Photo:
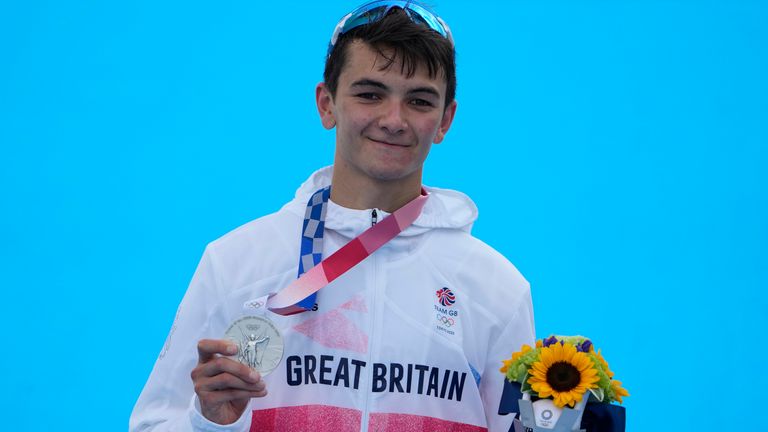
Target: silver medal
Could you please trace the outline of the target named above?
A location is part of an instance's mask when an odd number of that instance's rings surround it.
[[[237,344],[239,352],[232,358],[244,364],[257,371],[263,376],[267,375],[277,367],[282,359],[284,348],[283,340],[278,330],[270,320],[260,316],[245,316],[235,321],[225,333],[225,338]]]

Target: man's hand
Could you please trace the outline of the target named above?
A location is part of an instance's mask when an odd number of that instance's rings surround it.
[[[220,355],[233,355],[237,353],[237,347],[232,341],[204,339],[198,342],[199,363],[190,374],[201,406],[201,414],[209,420],[215,423],[224,425],[233,423],[239,419],[248,405],[250,398],[255,397],[264,397],[267,393],[265,384],[261,379],[260,374],[243,364]]]

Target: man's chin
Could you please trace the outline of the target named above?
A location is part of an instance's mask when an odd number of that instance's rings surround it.
[[[374,167],[367,170],[366,175],[374,180],[384,182],[391,182],[402,181],[417,175],[418,169],[398,167]]]

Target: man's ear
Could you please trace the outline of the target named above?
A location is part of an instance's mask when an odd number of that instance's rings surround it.
[[[457,107],[457,101],[454,99],[446,108],[442,118],[436,135],[434,139],[434,144],[438,144],[442,142],[453,121]]]
[[[316,87],[316,103],[323,127],[328,130],[332,129],[336,124],[334,113],[334,109],[335,109],[332,95],[325,84],[321,82]]]

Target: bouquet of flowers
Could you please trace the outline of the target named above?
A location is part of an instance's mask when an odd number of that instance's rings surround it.
[[[500,370],[510,383],[518,383],[520,392],[529,399],[552,399],[550,403],[554,405],[547,414],[552,421],[542,421],[548,425],[554,425],[566,406],[576,409],[573,420],[580,424],[586,402],[600,402],[607,404],[616,401],[623,403],[622,397],[630,396],[620,381],[613,379],[614,374],[610,369],[600,350],[595,351],[593,344],[589,339],[581,336],[551,336],[545,339],[537,341],[535,348],[525,345],[509,359],[504,361]],[[523,412],[530,401],[520,405],[521,420],[526,423]],[[525,424],[528,429],[537,430],[532,424]],[[557,416],[552,415],[553,410],[558,411]],[[577,430],[569,426],[567,430]],[[541,407],[538,411],[544,412]]]

